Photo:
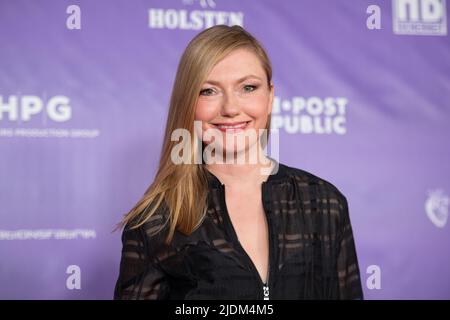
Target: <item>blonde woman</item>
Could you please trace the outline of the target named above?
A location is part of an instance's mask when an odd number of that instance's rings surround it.
[[[114,299],[359,299],[363,298],[358,264],[346,197],[332,184],[306,171],[285,165],[263,154],[264,140],[259,131],[270,130],[270,117],[274,93],[271,64],[263,46],[248,32],[240,26],[217,25],[204,30],[191,40],[181,58],[174,83],[159,166],[153,182],[133,209],[127,214],[119,225],[124,228],[122,235],[123,247],[119,273],[114,294]],[[192,143],[192,148],[183,149],[184,159],[194,159],[196,150],[201,149],[202,161],[180,162],[173,159],[180,142],[172,135],[178,128],[189,134],[183,143]],[[264,161],[229,163],[209,160],[231,155],[241,160],[255,153]],[[252,131],[259,133],[239,145],[234,137]],[[203,155],[214,142],[215,146],[206,162]],[[223,133],[213,139],[206,132]]]

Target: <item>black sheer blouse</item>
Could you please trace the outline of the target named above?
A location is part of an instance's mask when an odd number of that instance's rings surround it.
[[[164,244],[167,228],[155,235],[150,236],[151,232],[163,224],[168,217],[167,210],[162,209],[141,227],[132,230],[125,227],[122,236],[122,253],[119,273],[113,299],[363,299],[358,263],[346,197],[331,183],[306,171],[278,163],[278,171],[270,176],[262,185],[262,198],[269,228],[269,273],[267,283],[263,283],[255,266],[239,242],[226,208],[224,187],[217,177],[208,171],[209,189],[207,214],[201,226],[188,237],[176,231],[170,246]]]

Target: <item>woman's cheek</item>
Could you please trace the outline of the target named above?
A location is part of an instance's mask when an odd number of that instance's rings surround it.
[[[268,111],[267,100],[263,98],[259,98],[261,99],[255,100],[252,104],[248,104],[248,106],[246,109],[246,113],[253,118],[254,118],[258,125],[263,126],[265,125],[260,123],[265,122],[268,115]]]
[[[208,123],[214,119],[216,114],[213,105],[199,102],[197,105],[195,113],[195,120],[197,121],[201,121],[201,131],[203,131],[196,134],[201,134],[203,135],[205,131],[209,129],[210,127]]]
[[[198,102],[197,107],[196,105],[195,119],[198,120],[207,121],[211,121],[215,116],[217,112],[216,111],[216,106],[212,103],[202,102]]]

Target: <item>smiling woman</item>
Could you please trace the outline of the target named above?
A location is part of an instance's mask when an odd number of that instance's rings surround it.
[[[196,106],[195,119],[202,121],[202,127],[203,131],[216,128],[225,133],[235,133],[250,130],[258,133],[263,129],[267,129],[272,108],[274,93],[274,85],[267,76],[258,56],[253,50],[244,47],[236,49],[231,52],[214,66],[203,86]],[[219,147],[224,153],[231,152],[238,157],[247,153],[262,154],[261,145],[257,144],[257,140],[253,139],[244,145],[235,145],[235,139],[231,136],[232,141],[227,143],[227,135],[225,134],[219,143]],[[251,137],[258,137],[257,133]],[[240,147],[245,149],[245,153]]]
[[[201,32],[190,41],[181,58],[173,87],[159,167],[154,180],[141,199],[118,226],[124,227],[122,235],[123,248],[119,275],[114,294],[115,299],[359,299],[363,297],[358,264],[346,197],[331,183],[309,172],[285,165],[270,157],[263,155],[264,161],[255,163],[243,162],[254,152],[261,153],[265,144],[258,131],[270,128],[271,113],[274,94],[271,63],[263,47],[249,32],[238,26],[217,25]],[[180,128],[187,131],[192,145],[187,156],[195,159],[197,149],[206,150],[212,142],[206,133],[210,130],[225,134],[213,142],[220,146],[214,152],[231,154],[241,161],[221,163],[174,162],[171,156],[177,143],[171,139],[173,133]],[[236,144],[234,138],[252,131],[259,133],[242,145]],[[195,133],[200,122],[201,140],[197,141]]]

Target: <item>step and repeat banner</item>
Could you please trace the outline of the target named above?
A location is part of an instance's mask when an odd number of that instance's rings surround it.
[[[157,166],[170,95],[178,62],[186,45],[199,32],[215,24],[242,25],[263,43],[272,61],[275,96],[271,128],[278,129],[280,138],[279,161],[310,172],[332,183],[346,195],[355,236],[364,291],[366,299],[450,299],[450,224],[448,220],[450,189],[450,43],[448,32],[449,2],[444,0],[283,0],[126,0],[64,1],[0,0],[0,299],[111,299],[118,274],[121,248],[120,231],[112,232],[115,226],[140,198],[153,179]]]

